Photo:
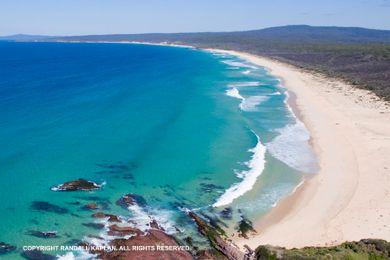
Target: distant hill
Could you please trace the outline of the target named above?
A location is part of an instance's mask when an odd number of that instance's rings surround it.
[[[0,40],[5,41],[34,41],[48,39],[53,38],[50,36],[40,35],[36,35],[18,34],[14,34],[16,35],[4,36],[0,36]]]
[[[210,32],[188,33],[160,33],[138,34],[123,34],[101,35],[67,36],[69,37],[57,37],[54,39],[81,41],[154,41],[158,42],[169,41],[178,41],[199,43],[204,42],[225,40],[230,41],[245,40],[289,42],[300,43],[337,43],[341,44],[382,43],[390,43],[390,30],[378,30],[354,27],[324,27],[326,26],[317,27],[305,25],[290,25],[288,26],[275,27],[257,30],[232,32]]]
[[[301,67],[344,79],[361,88],[369,89],[385,99],[390,101],[390,30],[378,30],[354,27],[334,27],[299,25],[290,25],[256,30],[236,32],[212,32],[190,33],[161,33],[139,34],[93,35],[59,37],[29,36],[24,35],[8,38],[18,41],[101,41],[121,42],[127,41],[153,42],[158,43],[165,42],[190,45],[202,48],[216,48],[243,51],[276,59]]]

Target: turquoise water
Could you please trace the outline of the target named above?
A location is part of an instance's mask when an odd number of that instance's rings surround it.
[[[0,192],[0,240],[17,246],[71,244],[77,239],[101,232],[82,224],[93,222],[91,211],[83,210],[83,205],[93,201],[105,206],[104,211],[130,217],[142,222],[143,213],[154,216],[170,231],[182,237],[194,230],[183,211],[188,208],[215,214],[226,207],[232,207],[233,219],[225,222],[233,229],[242,214],[253,220],[268,211],[278,200],[292,191],[305,173],[315,171],[315,161],[307,142],[307,133],[292,114],[285,102],[286,94],[279,81],[262,69],[233,56],[186,48],[129,44],[13,43],[0,43]],[[49,187],[78,178],[83,178],[105,184],[101,190],[90,192],[52,192]],[[141,213],[136,210],[125,210],[114,204],[116,200],[126,193],[142,194],[149,206]],[[32,210],[31,206],[34,201],[45,201],[64,208],[67,212],[62,214]],[[59,238],[48,239],[38,238],[27,234],[29,230],[58,231]],[[18,252],[2,256],[16,258]]]

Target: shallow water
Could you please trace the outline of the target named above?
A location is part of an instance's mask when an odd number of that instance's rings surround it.
[[[126,193],[141,194],[148,202],[147,214],[154,215],[172,232],[177,232],[174,225],[184,232],[178,236],[189,234],[193,229],[182,210],[186,208],[216,214],[225,207],[232,207],[233,218],[224,222],[233,229],[242,214],[251,219],[257,218],[269,210],[281,198],[291,192],[301,179],[303,173],[315,171],[315,159],[308,145],[305,130],[295,131],[296,119],[286,106],[284,90],[277,79],[268,74],[266,70],[232,56],[185,48],[128,44],[56,43],[2,43],[0,45],[0,187],[1,191],[0,202],[0,240],[18,246],[67,244],[99,231],[84,225],[93,222],[90,211],[82,209],[83,205],[94,201],[106,206],[106,212],[135,217],[140,223],[144,212],[126,211],[115,205],[115,201]],[[49,187],[78,178],[84,178],[105,184],[101,190],[90,192],[52,192]],[[34,210],[30,207],[34,201],[45,201],[66,209],[66,214]],[[29,230],[58,231],[59,238],[43,239],[26,234]],[[15,259],[15,253],[6,256]]]

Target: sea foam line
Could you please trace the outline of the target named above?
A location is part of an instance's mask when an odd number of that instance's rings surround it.
[[[245,163],[249,169],[236,174],[243,179],[241,182],[234,184],[224,192],[224,194],[211,206],[215,207],[219,207],[230,204],[237,198],[243,195],[252,189],[257,180],[258,176],[260,176],[263,171],[265,167],[265,157],[266,147],[262,144],[258,135],[253,132],[257,139],[257,143],[255,147],[250,149],[249,152],[254,153],[249,161]]]
[[[235,67],[241,67],[245,68],[258,69],[258,67],[253,65],[248,64],[241,62],[233,60],[222,60],[222,62],[230,66]]]
[[[226,90],[226,95],[236,98],[241,100],[239,107],[242,111],[251,112],[252,112],[256,111],[256,107],[269,98],[268,96],[252,96],[245,98],[241,95],[238,89],[234,87],[230,88],[231,89]]]
[[[232,83],[227,86],[232,87],[247,87],[254,86],[252,87],[261,86],[261,83],[257,81],[251,81],[247,82],[242,82]]]

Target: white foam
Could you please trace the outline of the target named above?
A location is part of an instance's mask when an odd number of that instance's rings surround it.
[[[247,75],[251,73],[251,70],[246,70],[242,72],[243,74]]]
[[[56,256],[58,260],[85,260],[96,259],[97,257],[97,255],[88,253],[84,249],[83,251],[79,251],[75,254],[72,252],[67,252],[66,254],[62,255],[58,255]]]
[[[270,142],[266,144],[267,147],[272,156],[283,162],[289,166],[297,170],[302,172],[309,173],[317,172],[319,167],[317,162],[316,157],[308,141],[310,140],[310,134],[304,125],[301,121],[297,120],[295,124],[290,124],[280,129],[276,130],[279,134]]]
[[[243,111],[249,112],[253,112],[257,110],[257,106],[268,99],[268,97],[266,96],[250,96],[252,97],[244,98],[240,104],[240,109]]]
[[[256,67],[256,66],[241,62],[233,60],[223,60],[222,62],[230,66],[237,67],[241,67],[254,69],[258,69],[258,67]]]
[[[252,96],[245,98],[241,95],[238,89],[234,87],[230,88],[231,89],[226,90],[226,94],[231,97],[233,97],[241,100],[239,107],[242,111],[249,112],[253,112],[257,110],[257,106],[268,99],[270,97],[264,96]]]
[[[234,88],[231,88],[227,90],[226,89],[226,94],[231,97],[237,98],[242,100],[246,99],[242,96],[241,96],[238,90],[239,89],[232,87]]]
[[[135,223],[135,227],[143,231],[150,229],[150,224],[152,220],[156,220],[157,223],[164,229],[166,234],[172,234],[176,233],[176,229],[174,223],[171,219],[172,219],[172,215],[170,211],[159,209],[153,209],[149,208],[148,211],[145,210],[141,207],[137,205],[132,205],[127,208],[133,213],[131,218],[129,220],[134,223]]]
[[[248,82],[242,82],[232,83],[227,86],[232,87],[247,87],[254,86],[252,87],[259,86],[262,84],[260,82],[256,81],[250,81]]]
[[[237,175],[242,177],[243,179],[242,181],[233,185],[228,189],[224,193],[213,205],[213,207],[218,207],[230,204],[237,198],[241,196],[252,189],[257,180],[258,176],[260,176],[263,171],[265,167],[265,162],[266,164],[265,157],[266,147],[262,144],[259,137],[254,133],[257,138],[257,143],[255,147],[249,150],[253,154],[250,161],[246,162],[249,169],[244,171],[239,172]]]

